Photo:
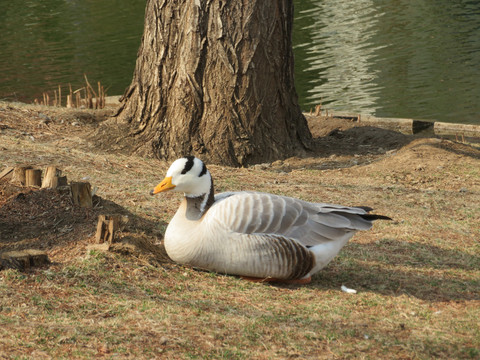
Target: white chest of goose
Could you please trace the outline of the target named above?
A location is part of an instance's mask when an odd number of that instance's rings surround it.
[[[366,207],[351,207],[320,203],[312,203],[288,197],[265,193],[253,192],[233,192],[214,195],[213,181],[205,165],[200,159],[190,156],[175,161],[168,170],[165,179],[153,189],[152,195],[169,190],[183,192],[185,196],[179,208],[167,228],[164,240],[166,250],[171,259],[181,264],[216,272],[269,281],[277,280],[289,282],[305,283],[310,281],[312,275],[322,269],[335,257],[356,231],[370,229],[374,219],[390,219],[386,216],[369,214],[370,209]]]

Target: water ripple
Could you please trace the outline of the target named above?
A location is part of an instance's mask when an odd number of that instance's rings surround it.
[[[297,2],[294,36],[296,63],[296,82],[302,106],[307,109],[319,103],[331,109],[374,114],[378,116],[409,117],[480,124],[480,10],[480,3],[471,1],[383,1],[364,0],[345,2],[323,0],[317,1]]]

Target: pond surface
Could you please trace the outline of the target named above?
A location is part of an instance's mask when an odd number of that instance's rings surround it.
[[[295,0],[294,44],[296,73],[296,86],[302,108],[306,111],[320,103],[330,109],[390,117],[409,117],[454,122],[480,124],[480,2],[464,0],[356,0],[345,2],[330,0]],[[132,79],[136,56],[143,30],[145,0],[43,0],[5,1],[0,15],[0,99],[31,102],[35,98],[41,98],[43,90],[52,92],[60,85],[65,87],[70,83],[74,89],[83,86],[83,73],[93,85],[99,80],[106,88],[109,95],[122,94]]]
[[[35,98],[41,98],[43,91],[52,91],[61,85],[66,89],[70,82],[74,90],[83,86],[85,73],[95,89],[98,80],[106,87],[108,95],[121,95],[132,79],[136,57],[143,31],[145,0],[27,0],[23,1],[3,1],[0,17],[0,99],[16,100],[31,102]]]
[[[372,114],[377,116],[434,119],[443,121],[480,124],[480,1],[454,0],[360,0],[350,1],[322,0],[296,0],[294,35],[297,89],[303,105],[307,107],[320,103],[334,109]]]

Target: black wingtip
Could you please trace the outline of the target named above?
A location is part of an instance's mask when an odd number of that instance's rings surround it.
[[[359,214],[363,219],[371,221],[376,220],[393,220],[393,219],[387,216],[375,214]],[[374,210],[373,208],[366,206],[356,206],[354,207],[359,208],[364,210],[368,213]]]
[[[356,206],[354,207],[359,208],[365,210],[366,212],[370,212],[374,209],[373,208],[366,206]]]
[[[371,221],[376,220],[393,220],[393,219],[387,216],[375,214],[363,214],[361,215],[360,215],[363,219]]]

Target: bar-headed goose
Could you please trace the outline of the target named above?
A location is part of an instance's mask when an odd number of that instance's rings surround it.
[[[178,210],[166,229],[164,240],[166,250],[171,259],[179,263],[216,272],[270,281],[277,280],[289,282],[306,283],[310,281],[312,275],[327,265],[339,252],[357,230],[369,230],[372,226],[372,221],[376,219],[391,219],[381,215],[367,214],[372,209],[365,207],[350,207],[321,203],[312,203],[288,197],[265,193],[241,191],[214,195],[214,190],[212,178],[204,163],[191,155],[177,160],[170,167],[163,181],[154,188],[152,195],[169,190],[183,192],[185,196]]]

